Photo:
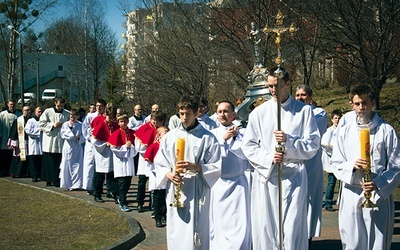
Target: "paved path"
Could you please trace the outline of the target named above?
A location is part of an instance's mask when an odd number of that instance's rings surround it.
[[[165,233],[165,228],[159,228],[155,227],[155,221],[151,217],[151,212],[148,206],[148,196],[145,205],[146,212],[142,213],[138,213],[136,210],[136,203],[135,203],[137,187],[137,178],[133,177],[131,188],[128,194],[128,200],[130,203],[130,207],[134,209],[132,212],[122,212],[112,199],[102,197],[107,202],[99,204],[93,201],[93,196],[87,195],[86,191],[72,191],[70,192],[63,189],[52,187],[46,187],[44,182],[32,183],[30,178],[20,178],[14,179],[6,176],[5,179],[44,189],[50,190],[65,195],[74,197],[88,202],[96,206],[105,207],[113,210],[117,213],[129,218],[137,221],[139,227],[144,231],[145,235],[144,240],[140,241],[136,246],[135,249],[150,250],[156,250],[167,249]],[[336,250],[341,248],[340,238],[338,228],[338,220],[337,218],[338,212],[323,211],[322,230],[321,237],[314,239],[310,250]],[[392,249],[400,249],[400,202],[396,202],[395,223],[395,228],[393,238]]]

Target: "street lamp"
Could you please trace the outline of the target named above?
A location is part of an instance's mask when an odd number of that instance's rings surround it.
[[[39,76],[40,78],[39,71],[39,61],[40,59],[38,55],[37,60],[37,72],[36,76],[37,80],[36,85],[36,105],[39,106],[39,100],[40,96],[39,98],[40,90],[40,80]],[[41,53],[42,48],[40,46],[37,51],[39,52],[37,53]]]
[[[19,36],[20,54],[20,83],[21,107],[24,107],[24,84],[23,67],[23,48],[21,36],[21,33],[17,31],[13,25],[8,25],[8,27],[11,31],[15,33]]]

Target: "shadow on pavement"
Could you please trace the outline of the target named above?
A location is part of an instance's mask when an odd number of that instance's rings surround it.
[[[327,250],[337,250],[342,248],[341,241],[339,240],[321,240],[319,241],[313,241],[311,245],[310,250],[318,250],[322,249]]]

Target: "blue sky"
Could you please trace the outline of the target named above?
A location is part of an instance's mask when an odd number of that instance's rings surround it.
[[[122,39],[122,34],[126,30],[122,27],[122,23],[126,21],[126,19],[119,8],[118,0],[101,0],[104,4],[106,12],[105,20],[109,25],[111,29],[115,32],[118,39],[119,39],[120,43],[124,43],[124,39]],[[56,19],[61,18],[67,15],[68,8],[61,6],[56,9],[50,11],[55,15],[50,18],[45,18],[47,22],[51,22],[51,21]],[[39,20],[31,27],[37,32],[43,31],[47,28],[48,24],[46,25],[44,21]],[[141,1],[139,0],[129,0],[132,8],[131,10],[135,9]]]

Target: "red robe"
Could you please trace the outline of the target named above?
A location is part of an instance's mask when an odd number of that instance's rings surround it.
[[[119,125],[115,122],[107,123],[104,116],[98,116],[92,121],[91,125],[93,128],[92,133],[93,137],[100,141],[107,142],[110,136],[115,130],[119,129]]]
[[[157,128],[154,126],[153,126],[151,122],[148,122],[143,125],[135,132],[135,136],[144,146],[148,146],[152,144],[154,141],[156,137],[157,132]]]
[[[155,141],[157,142],[152,143],[146,150],[144,154],[144,159],[152,163],[154,162],[154,159],[159,149],[160,144],[159,141]]]
[[[130,141],[132,144],[133,146],[135,137],[134,136],[135,131],[132,130],[128,128],[127,130],[122,130],[124,129],[120,128],[118,129],[112,133],[108,140],[108,141],[111,146],[118,147],[125,145],[127,141]]]

